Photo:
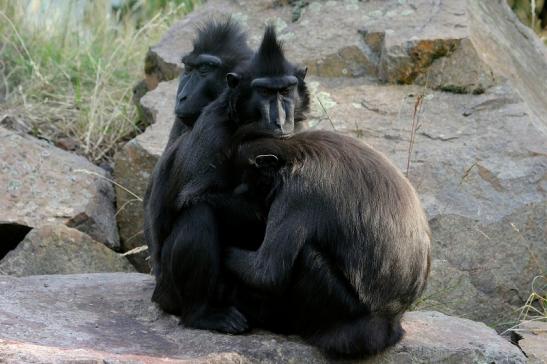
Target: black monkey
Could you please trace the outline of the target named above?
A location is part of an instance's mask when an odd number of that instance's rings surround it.
[[[430,232],[427,220],[416,193],[408,180],[385,156],[354,138],[327,131],[307,131],[286,139],[260,138],[241,143],[236,149],[235,160],[243,172],[243,181],[253,198],[263,196],[269,206],[265,238],[257,252],[231,248],[224,264],[251,292],[263,292],[263,301],[251,301],[249,293],[244,293],[239,307],[248,317],[275,331],[300,334],[311,343],[331,354],[354,357],[377,353],[398,342],[404,333],[400,323],[401,316],[420,295],[425,287],[430,265]]]
[[[220,21],[209,21],[199,28],[196,37],[193,42],[193,50],[182,58],[185,68],[184,73],[180,75],[175,110],[175,120],[171,129],[166,149],[180,136],[185,137],[197,119],[203,108],[218,97],[226,87],[225,75],[240,64],[250,60],[254,53],[247,45],[246,35],[237,24],[230,19]],[[153,299],[166,311],[176,313],[178,304],[178,299],[171,284],[172,278],[161,275],[161,266],[160,261],[163,245],[163,241],[158,234],[158,227],[153,224],[153,219],[162,219],[164,215],[171,216],[165,211],[157,211],[159,205],[151,198],[151,193],[157,189],[162,189],[171,172],[167,170],[161,170],[156,167],[153,172],[144,199],[144,228],[145,240],[149,247],[152,269],[156,277],[157,287]],[[160,276],[164,278],[160,282]]]
[[[261,130],[282,137],[293,133],[295,122],[301,122],[309,105],[309,96],[304,82],[305,70],[295,67],[285,59],[272,27],[268,27],[259,49],[250,61],[225,76],[228,86],[218,99],[205,108],[191,130],[177,138],[165,151],[158,163],[153,177],[158,183],[153,184],[149,194],[146,212],[147,225],[153,254],[160,252],[160,270],[153,298],[166,310],[180,315],[182,322],[191,327],[237,334],[248,329],[248,324],[244,316],[227,301],[221,259],[224,242],[220,217],[246,219],[244,215],[256,210],[244,201],[231,196],[230,164],[226,160],[226,150],[230,148],[232,135],[242,124],[253,130]],[[258,220],[258,216],[249,216],[249,220]]]

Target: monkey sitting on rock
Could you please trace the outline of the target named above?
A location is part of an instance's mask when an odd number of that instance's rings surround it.
[[[398,342],[402,338],[401,316],[424,290],[430,267],[430,233],[426,217],[414,189],[403,175],[385,156],[357,140],[331,132],[313,131],[294,134],[295,122],[303,121],[310,101],[304,82],[305,70],[294,66],[286,60],[272,27],[268,27],[259,49],[249,61],[244,61],[225,76],[227,88],[203,110],[187,134],[174,136],[156,168],[158,179],[148,195],[149,232],[160,269],[158,283],[167,276],[169,284],[155,287],[158,297],[167,297],[167,310],[178,314],[186,326],[235,334],[242,333],[254,326],[282,333],[299,335],[328,354],[352,358],[375,354]],[[224,243],[223,221],[247,214],[248,206],[259,209],[258,224],[264,224],[263,239],[247,249]],[[235,294],[224,289],[224,280],[234,282]],[[238,233],[244,241],[247,231]]]

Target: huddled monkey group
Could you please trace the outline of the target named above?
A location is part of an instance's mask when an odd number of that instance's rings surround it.
[[[430,267],[430,233],[427,220],[415,191],[403,174],[382,154],[354,138],[329,131],[305,130],[310,98],[305,82],[306,68],[288,62],[272,25],[267,27],[258,50],[254,51],[247,45],[246,35],[234,21],[210,21],[198,30],[191,52],[183,57],[184,71],[180,78],[175,109],[175,119],[167,145],[152,174],[145,197],[145,237],[149,247],[156,284],[152,299],[165,311],[179,316],[187,327],[237,334],[260,328],[283,334],[297,334],[329,355],[351,358],[376,354],[402,339],[401,316],[424,290]]]

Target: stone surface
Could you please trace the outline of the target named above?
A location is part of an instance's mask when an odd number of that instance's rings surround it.
[[[418,75],[415,80],[415,83],[426,86],[433,89],[439,89],[445,91],[460,93],[470,93],[479,94],[484,92],[495,84],[495,78],[490,68],[479,60],[477,53],[469,39],[462,39],[454,50],[450,57],[442,57],[435,59],[425,73]]]
[[[324,77],[377,77],[390,83],[411,83],[420,75],[427,75],[429,67],[439,58],[450,58],[454,52],[455,61],[443,63],[431,72],[439,74],[440,68],[448,70],[443,78],[436,76],[434,86],[460,92],[480,91],[490,86],[494,81],[490,70],[476,54],[473,47],[461,46],[461,42],[470,38],[465,1],[434,1],[424,0],[402,1],[313,1],[304,6],[281,6],[279,1],[265,0],[209,1],[173,26],[165,35],[159,43],[150,49],[145,64],[148,88],[154,88],[160,81],[174,79],[181,72],[180,57],[190,50],[196,27],[206,19],[230,14],[249,31],[251,45],[255,46],[259,43],[265,23],[271,22],[276,25],[280,38],[293,61],[307,65],[309,74]],[[298,12],[298,19],[293,23],[295,12]],[[463,78],[460,73],[467,74]]]
[[[54,223],[58,223],[73,227],[114,249],[119,249],[119,240],[115,222],[114,193],[111,183],[104,179],[107,175],[104,170],[94,165],[82,157],[64,151],[45,142],[26,135],[20,135],[0,127],[0,187],[2,191],[0,199],[0,235],[3,230],[2,226],[8,224],[17,224],[34,228]],[[0,244],[5,243],[8,237],[0,237]]]
[[[380,13],[376,12],[361,30],[364,39],[366,54],[376,65],[379,78],[385,82],[406,84],[413,83],[426,85],[430,88],[462,93],[480,93],[495,83],[495,79],[489,67],[477,55],[476,51],[470,41],[470,31],[465,1],[405,1],[401,2],[390,2]]]
[[[528,363],[533,364],[543,364],[547,363],[547,321],[527,321],[518,326],[518,334],[522,337],[518,343],[523,352],[525,353],[528,359]]]
[[[117,219],[123,252],[145,245],[143,234],[143,207],[142,202],[151,173],[156,162],[165,147],[174,116],[173,112],[177,85],[177,80],[168,82],[162,82],[159,87],[144,96],[140,101],[141,106],[152,118],[153,123],[146,131],[129,142],[115,156],[115,164],[114,177],[117,183],[124,187],[116,186],[116,192],[118,212]],[[129,256],[130,259],[141,272],[148,272],[150,268],[146,259],[148,255],[146,251],[141,253]]]
[[[133,272],[134,268],[126,258],[108,248],[101,243],[95,241],[86,234],[74,229],[59,224],[57,225],[47,225],[34,229],[28,233],[23,241],[13,250],[9,252],[0,262],[0,274],[20,276],[51,274],[62,274],[108,272],[124,271],[122,272]]]
[[[534,34],[532,30],[521,23],[509,8],[505,0],[484,1],[480,0],[467,0],[467,11],[470,17],[471,39],[479,54],[490,66],[496,72],[510,79],[512,83],[529,106],[534,117],[534,122],[543,133],[547,134],[547,86],[547,49],[538,37]]]
[[[297,338],[277,336],[266,332],[252,332],[246,335],[232,336],[197,330],[184,329],[175,317],[161,313],[150,301],[154,278],[143,274],[103,273],[84,275],[16,277],[0,277],[0,357],[8,361],[21,362],[57,363],[69,360],[80,360],[122,363],[176,362],[181,363],[329,363],[323,355]],[[525,359],[519,349],[482,324],[433,312],[411,312],[405,316],[403,325],[408,332],[401,343],[384,354],[370,359],[366,363],[403,363],[426,362],[461,363],[524,363]]]

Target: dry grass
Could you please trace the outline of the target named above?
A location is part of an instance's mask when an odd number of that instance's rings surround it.
[[[138,132],[141,125],[137,111],[131,102],[133,85],[142,78],[144,56],[149,46],[155,43],[171,24],[191,9],[195,1],[187,0],[170,3],[166,1],[143,1],[134,3],[140,8],[125,9],[113,14],[108,0],[80,2],[71,1],[60,18],[48,22],[54,13],[44,10],[44,16],[28,17],[38,1],[20,1],[0,0],[0,122],[9,118],[10,122],[35,135],[55,142],[61,138],[68,138],[74,141],[78,152],[96,163],[109,158],[124,140]],[[72,4],[82,4],[78,18],[74,18]]]
[[[547,46],[547,3],[543,0],[507,0],[507,2],[522,23],[533,29]]]
[[[547,321],[547,276],[536,276],[532,283],[532,290],[525,304],[521,309],[518,319],[519,322],[526,321]]]
[[[525,322],[531,322],[538,321],[547,322],[547,276],[543,275],[535,277],[532,282],[532,288],[529,296],[524,305],[520,308],[517,320],[517,324],[504,331],[502,335],[510,331],[515,332],[519,331],[519,325]]]

